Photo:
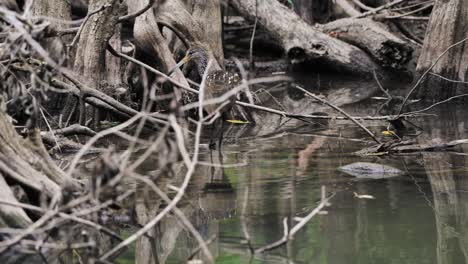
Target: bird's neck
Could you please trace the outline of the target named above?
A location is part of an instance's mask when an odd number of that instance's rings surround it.
[[[205,57],[200,57],[202,58],[198,58],[196,62],[198,73],[202,79],[205,72],[207,69],[207,58]]]

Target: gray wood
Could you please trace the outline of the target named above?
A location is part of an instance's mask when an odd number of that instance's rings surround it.
[[[276,1],[258,0],[258,22],[269,34],[281,44],[290,60],[294,61],[312,61],[336,70],[341,70],[355,73],[366,74],[370,73],[378,67],[365,52],[356,47],[329,36],[310,26],[290,9]],[[255,16],[255,0],[232,0],[231,3],[241,14],[250,20],[254,20]]]

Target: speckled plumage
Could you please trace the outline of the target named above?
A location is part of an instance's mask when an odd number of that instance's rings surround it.
[[[238,74],[236,73],[221,70],[217,70],[209,73],[206,78],[206,85],[212,92],[213,90],[213,96],[220,96],[231,89],[235,87],[239,84],[241,80]]]
[[[212,97],[217,97],[221,96],[238,85],[241,80],[240,76],[236,73],[222,70],[216,70],[208,73],[206,77],[206,90],[210,91]],[[196,64],[198,72],[201,78],[202,77],[207,68],[208,58],[208,53],[205,49],[201,47],[195,46],[187,51],[187,56]],[[221,111],[226,118],[226,113],[228,113],[234,104],[237,96],[234,95],[230,97],[230,104],[224,107]]]
[[[216,98],[223,95],[235,87],[240,83],[241,79],[237,73],[220,70],[209,71],[206,77],[205,86],[206,95],[210,98]],[[190,61],[194,63],[201,79],[207,69],[209,54],[205,48],[197,45],[198,46],[192,46],[187,52],[185,57],[180,61],[177,64],[174,68],[169,71],[168,76],[176,69],[180,67],[184,64]],[[234,93],[229,99],[230,103],[221,109],[221,113],[225,119],[230,119],[230,111],[237,97]],[[214,109],[214,105],[207,106],[207,111],[211,113]]]

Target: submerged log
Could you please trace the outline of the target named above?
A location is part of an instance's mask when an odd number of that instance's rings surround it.
[[[369,18],[344,18],[323,25],[319,25],[318,28],[324,32],[341,40],[358,47],[367,52],[380,66],[396,69],[401,69],[405,67],[407,63],[411,58],[413,49],[408,43],[390,32],[386,25],[375,21]]]
[[[309,61],[321,64],[335,70],[364,74],[372,72],[378,67],[365,52],[351,45],[329,36],[310,26],[296,14],[285,6],[276,1],[258,1],[257,6],[255,0],[234,0],[230,2],[241,14],[250,20],[254,20],[257,13],[258,22],[271,36],[281,44],[289,59],[295,62]]]

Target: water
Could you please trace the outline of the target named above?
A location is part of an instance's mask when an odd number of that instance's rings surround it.
[[[205,240],[211,240],[209,248],[217,263],[307,263],[340,264],[354,263],[367,264],[449,264],[468,263],[468,183],[467,179],[468,149],[463,145],[447,152],[417,153],[404,155],[359,157],[352,153],[374,144],[365,133],[348,121],[315,122],[310,124],[265,113],[257,112],[257,126],[235,126],[227,128],[225,143],[220,151],[210,151],[207,146],[208,138],[204,138],[199,160],[224,166],[198,166],[185,197],[178,206]],[[173,215],[168,215],[149,233],[156,239],[152,244],[146,236],[140,239],[117,258],[116,263],[184,263],[199,245]],[[468,120],[463,107],[452,104],[448,107],[440,107],[431,112],[438,115],[414,119],[411,121],[425,130],[416,140],[422,144],[432,140],[445,141],[468,138]],[[333,195],[330,206],[325,209],[327,214],[318,215],[305,225],[287,245],[261,255],[250,258],[242,227],[246,226],[253,248],[259,248],[282,238],[284,218],[290,230],[296,224],[295,217],[304,217],[319,204],[322,185],[329,195]],[[280,99],[273,102],[269,95],[260,95],[262,104],[299,113],[327,112],[327,107],[310,101],[297,91],[278,87],[277,91],[270,89],[270,94]],[[341,172],[338,168],[356,162],[368,162],[390,166],[405,172],[401,176],[378,179],[359,179]],[[356,82],[342,87],[320,77],[320,82],[328,89],[328,99],[340,105],[357,101],[369,95],[371,85]],[[344,108],[357,115],[373,115],[378,107],[374,104],[359,103]],[[160,202],[154,194],[154,198],[143,202],[137,198],[136,210],[146,207],[149,218],[157,212]],[[112,226],[125,239],[136,230],[135,224]],[[365,122],[371,130],[381,138],[381,131],[387,130],[385,122]],[[140,168],[140,173],[149,174],[155,169],[156,159],[152,158]],[[40,258],[27,261],[12,261],[9,263],[40,263]],[[164,186],[171,180],[158,178],[158,186]],[[371,195],[376,199],[359,199],[354,195]],[[103,243],[103,251],[107,251],[110,245]],[[205,259],[200,252],[193,257]]]
[[[358,157],[351,153],[371,144],[360,140],[366,136],[351,123],[342,122],[326,126],[307,126],[297,130],[286,124],[279,133],[262,133],[268,136],[229,138],[221,153],[204,148],[201,155],[203,161],[231,165],[238,164],[238,167],[220,168],[201,167],[196,173],[187,200],[180,206],[205,239],[216,237],[209,247],[217,263],[309,263],[343,264],[348,263],[384,263],[440,264],[467,263],[468,241],[468,191],[466,146],[447,152],[423,153],[400,156],[372,157]],[[319,202],[321,186],[325,186],[328,194],[334,194],[330,207],[326,208],[327,214],[314,217],[287,245],[250,260],[242,229],[241,213],[246,196],[245,222],[253,245],[256,249],[283,237],[283,219],[287,219],[289,228],[295,224],[294,217],[302,217],[312,211]],[[445,140],[467,138],[467,119],[462,111],[447,108],[437,111],[438,117],[419,118],[414,121],[427,131],[418,138],[420,144],[434,138]],[[185,261],[197,245],[193,238],[172,219],[164,221],[156,233],[157,238],[166,238],[157,248],[160,263],[180,263]],[[355,162],[370,162],[392,166],[406,172],[401,176],[384,179],[358,179],[340,172],[337,168]],[[136,254],[130,252],[120,259],[121,263],[147,263],[141,255],[143,247],[137,245]],[[375,133],[385,130],[384,123],[376,123],[371,128]],[[357,199],[354,193],[372,195],[376,199]],[[200,253],[196,257],[203,258]]]

